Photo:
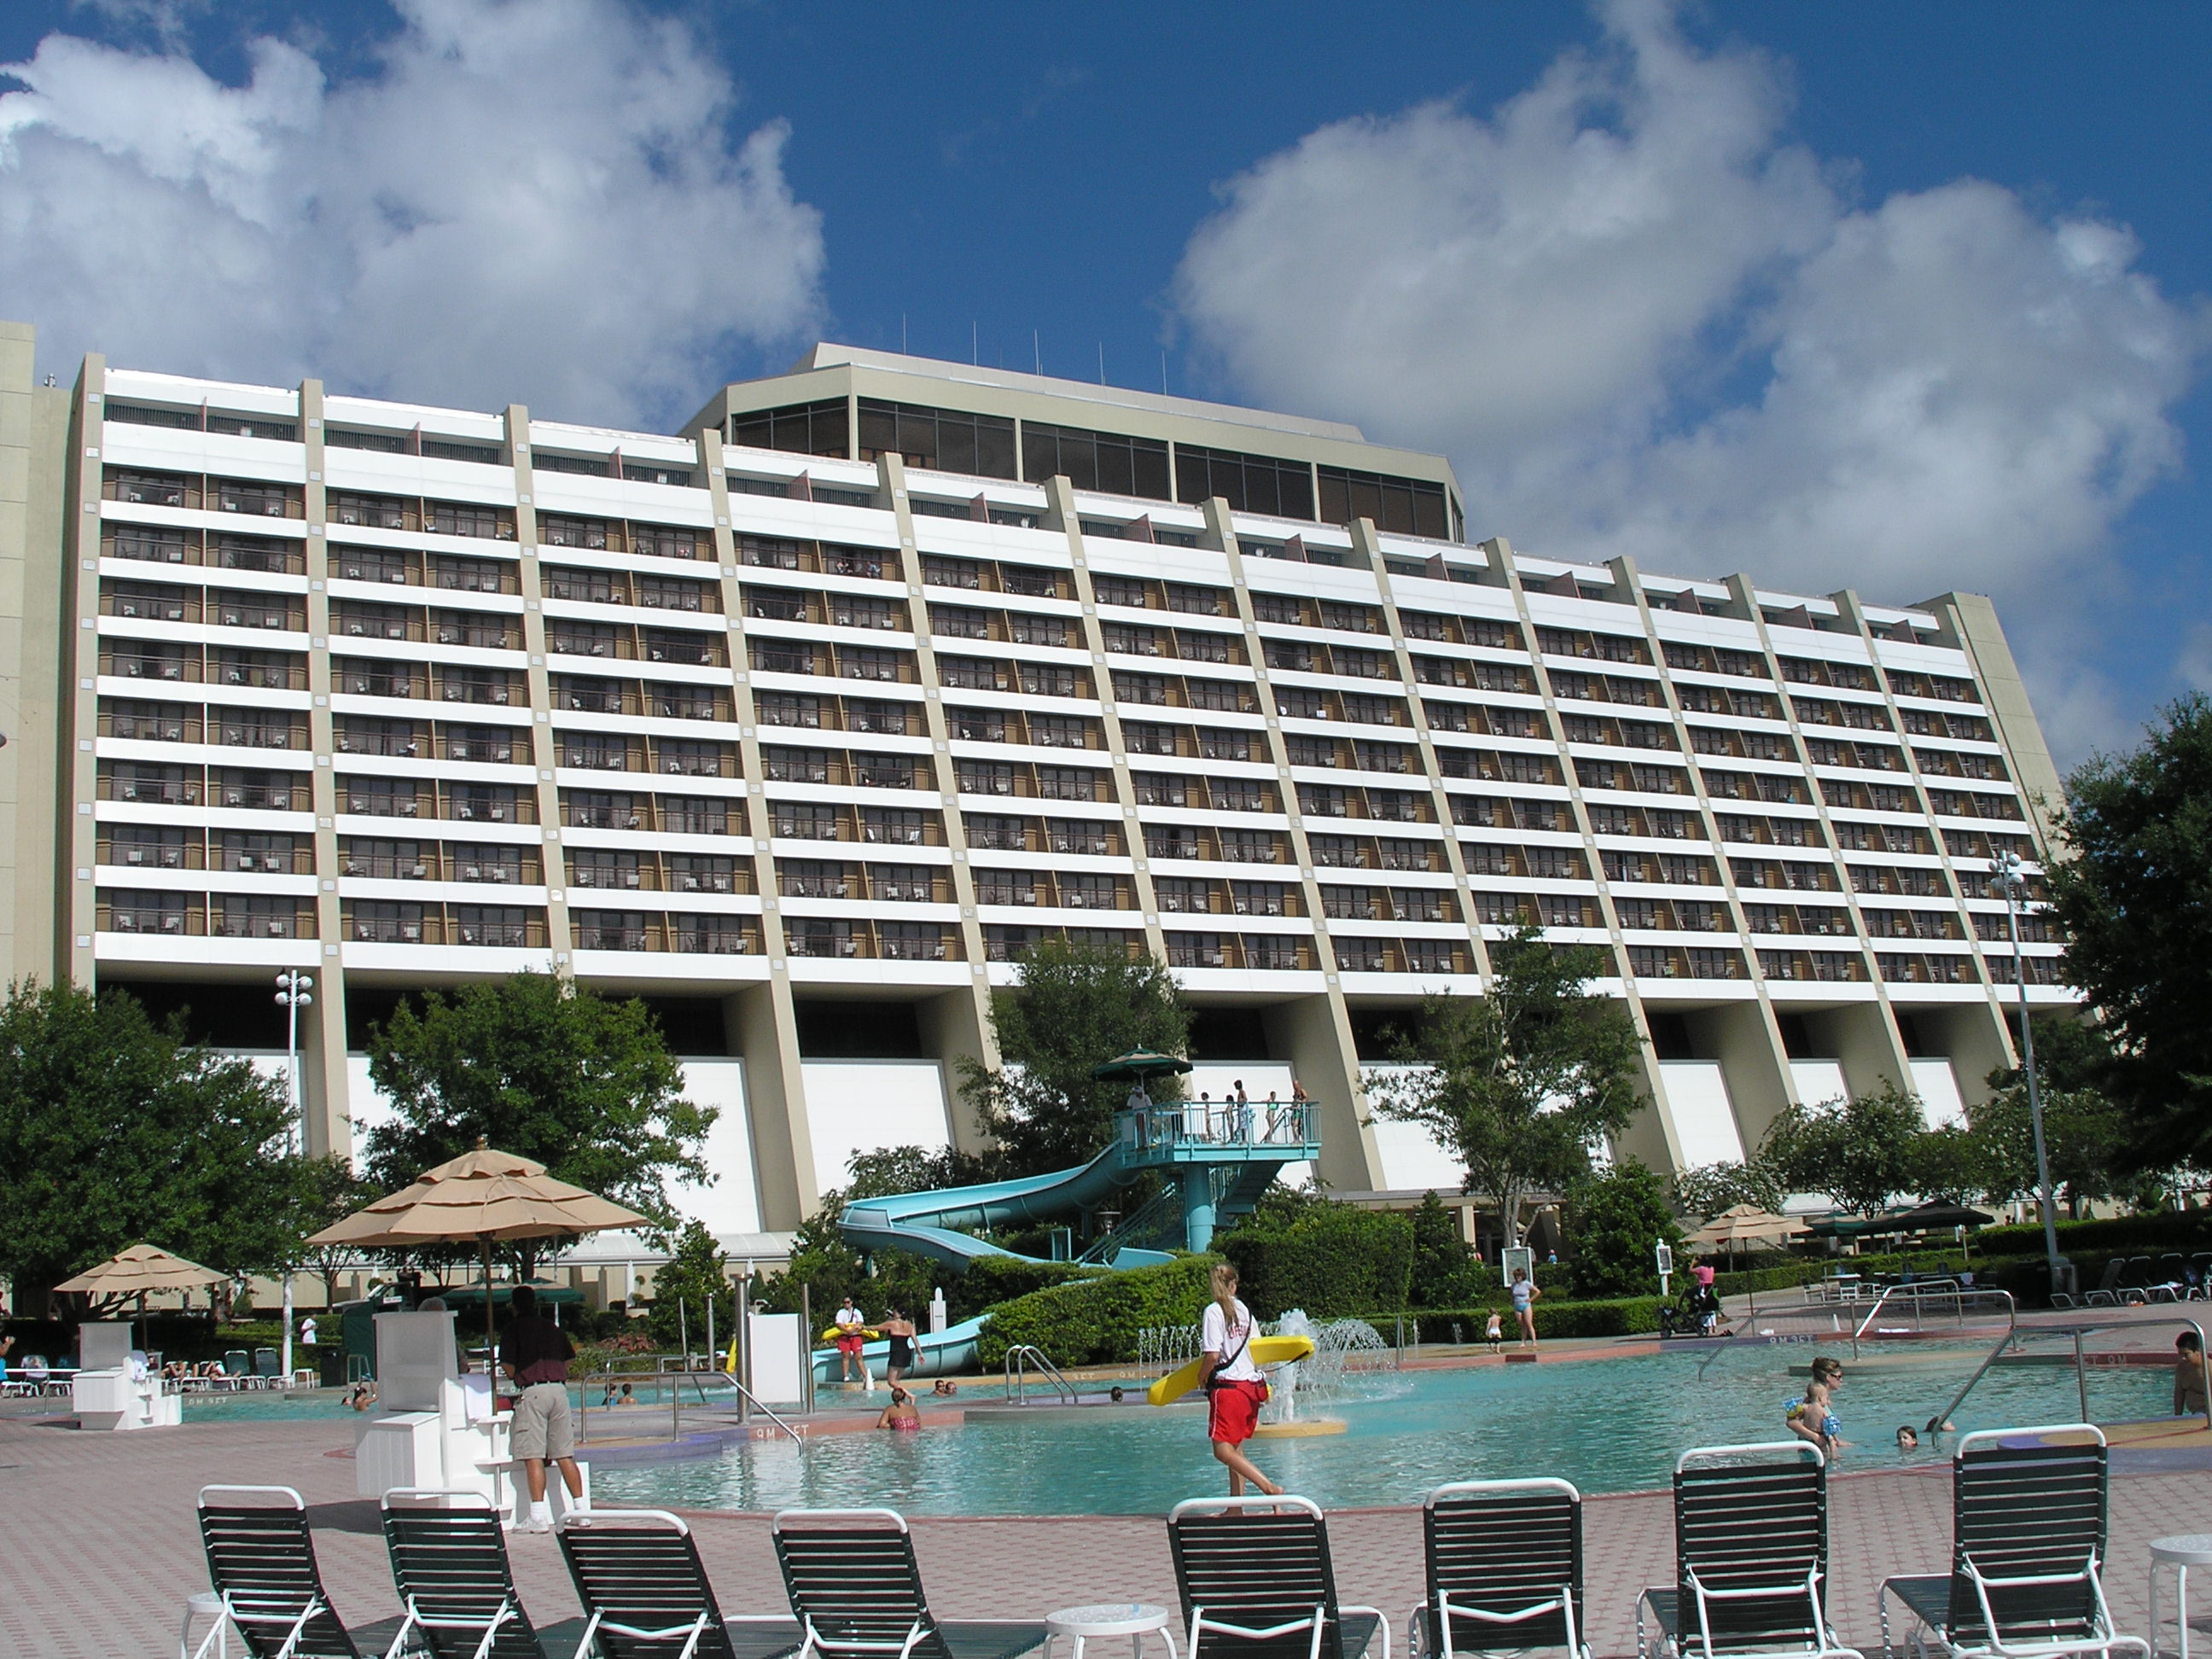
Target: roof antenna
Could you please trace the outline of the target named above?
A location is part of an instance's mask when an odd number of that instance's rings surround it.
[[[902,312],[902,355],[908,355],[908,349],[907,313]]]
[[[980,366],[980,337],[979,322],[971,319],[971,366]]]
[[[1098,344],[1099,383],[1103,387],[1106,383],[1106,378],[1103,362],[1103,340]]]
[[[1033,353],[1036,374],[1042,375],[1041,344],[1041,335],[1039,331],[1033,329]]]
[[[1168,369],[1167,355],[1164,349],[1161,354],[1162,385],[1163,396],[1169,395]]]

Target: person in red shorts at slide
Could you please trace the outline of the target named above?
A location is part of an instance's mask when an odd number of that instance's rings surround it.
[[[833,1322],[836,1333],[835,1346],[841,1358],[842,1382],[862,1381],[872,1386],[863,1355],[866,1330],[865,1319],[854,1304],[851,1297],[848,1295]]]
[[[1215,1266],[1210,1277],[1215,1300],[1204,1311],[1200,1345],[1205,1363],[1200,1381],[1209,1401],[1208,1433],[1216,1459],[1228,1468],[1231,1496],[1243,1496],[1248,1479],[1264,1495],[1275,1496],[1283,1491],[1252,1463],[1241,1447],[1255,1432],[1259,1408],[1267,1397],[1267,1385],[1248,1349],[1256,1329],[1249,1310],[1236,1296],[1239,1279],[1235,1268],[1225,1262]]]

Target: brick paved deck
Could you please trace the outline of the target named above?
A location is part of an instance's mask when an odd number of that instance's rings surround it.
[[[349,1623],[389,1621],[398,1613],[373,1505],[354,1497],[349,1422],[226,1423],[113,1436],[11,1419],[0,1428],[0,1653],[115,1658],[173,1652],[183,1596],[206,1585],[192,1510],[198,1487],[210,1481],[294,1486],[313,1507],[319,1549],[333,1595]],[[1158,1518],[920,1519],[914,1528],[934,1606],[943,1617],[1038,1616],[1061,1605],[1135,1597],[1174,1604],[1172,1570]],[[1883,1574],[1940,1566],[1948,1553],[1948,1482],[1936,1472],[1843,1474],[1833,1486],[1832,1601],[1846,1638],[1869,1650],[1879,1644],[1873,1598]],[[1588,1515],[1589,1632],[1600,1656],[1630,1653],[1635,1593],[1669,1572],[1672,1532],[1664,1494],[1592,1498]],[[2163,1534],[2212,1529],[2212,1475],[2198,1473],[2124,1475],[2113,1483],[2110,1591],[2124,1628],[2140,1629],[2146,1609],[2147,1540]],[[1340,1510],[1331,1522],[1343,1597],[1383,1607],[1398,1624],[1419,1593],[1422,1554],[1416,1510]],[[786,1610],[763,1516],[690,1516],[726,1613],[780,1613]],[[518,1535],[511,1546],[525,1601],[542,1626],[574,1619],[578,1611],[551,1538]],[[1193,1492],[1212,1491],[1211,1464],[1193,1457]]]

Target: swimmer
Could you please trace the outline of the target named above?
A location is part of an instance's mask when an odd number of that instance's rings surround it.
[[[959,1392],[959,1384],[950,1380],[939,1378],[933,1386],[933,1395],[940,1397],[955,1397]]]
[[[1918,1434],[1911,1425],[1899,1426],[1895,1433],[1896,1445],[1900,1451],[1908,1451],[1917,1449],[1919,1444]]]
[[[1833,1357],[1821,1356],[1813,1360],[1811,1378],[1802,1400],[1790,1401],[1785,1412],[1785,1423],[1792,1433],[1820,1447],[1825,1455],[1832,1456],[1845,1443],[1840,1439],[1840,1422],[1832,1408],[1832,1391],[1841,1384],[1843,1367]]]
[[[2204,1415],[2207,1410],[2207,1378],[2205,1356],[2202,1338],[2194,1331],[2185,1331],[2175,1339],[2172,1412],[2175,1416]]]
[[[1112,1403],[1121,1404],[1125,1397],[1125,1390],[1121,1385],[1115,1385],[1109,1389],[1109,1399]]]
[[[377,1398],[376,1391],[372,1382],[364,1381],[356,1383],[344,1397],[344,1403],[356,1412],[366,1412]]]
[[[922,1425],[911,1394],[902,1387],[895,1385],[890,1389],[890,1402],[878,1416],[877,1428],[902,1431],[917,1431]]]

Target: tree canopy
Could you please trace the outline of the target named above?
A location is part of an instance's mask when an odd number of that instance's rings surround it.
[[[2072,857],[2055,863],[2049,878],[2058,918],[2068,938],[2066,977],[2084,991],[2114,1041],[2101,1084],[2127,1122],[2126,1160],[2136,1169],[2212,1164],[2212,700],[2194,693],[2166,708],[2140,747],[2122,756],[2098,756],[2070,775],[2059,830]]]
[[[1463,1189],[1491,1200],[1511,1243],[1518,1239],[1522,1208],[1534,1190],[1561,1191],[1589,1170],[1592,1148],[1623,1130],[1643,1102],[1637,1085],[1639,1038],[1625,1005],[1586,990],[1589,981],[1608,971],[1606,956],[1596,946],[1554,946],[1528,926],[1491,946],[1494,978],[1486,997],[1431,996],[1415,1030],[1398,1043],[1405,1071],[1370,1074],[1366,1087],[1378,1117],[1420,1124],[1459,1157],[1467,1173]]]
[[[1043,1173],[1085,1162],[1109,1144],[1129,1085],[1095,1081],[1092,1069],[1121,1053],[1140,1048],[1178,1054],[1187,1043],[1190,1018],[1173,975],[1163,963],[1148,957],[1133,963],[1119,950],[1048,939],[1032,945],[1019,962],[1016,986],[994,995],[991,1017],[1002,1065],[995,1069],[963,1059],[960,1091],[998,1141],[1008,1175]],[[1148,1086],[1156,1099],[1180,1097],[1179,1082],[1164,1078]]]
[[[290,1116],[283,1086],[258,1074],[248,1063],[188,1044],[177,1027],[157,1027],[136,1000],[118,992],[98,997],[73,984],[16,984],[0,1007],[0,1269],[34,1309],[53,1284],[142,1239],[233,1275],[276,1267],[296,1244],[288,1235],[297,1162],[285,1152]]]
[[[1671,1249],[1680,1248],[1684,1235],[1668,1200],[1666,1185],[1647,1165],[1626,1158],[1602,1170],[1593,1170],[1570,1185],[1565,1194],[1565,1234],[1571,1250],[1576,1294],[1604,1297],[1656,1294],[1658,1287],[1655,1246],[1663,1242]]]
[[[736,1287],[727,1273],[727,1261],[715,1239],[702,1222],[689,1218],[676,1235],[670,1259],[655,1272],[647,1323],[654,1340],[670,1349],[686,1340],[693,1352],[705,1349],[709,1333],[708,1307],[713,1307],[712,1327],[718,1346],[735,1336]]]
[[[672,1179],[703,1182],[714,1179],[700,1153],[718,1111],[684,1098],[680,1069],[646,1006],[635,1000],[608,1000],[552,975],[521,972],[501,981],[465,985],[450,995],[426,992],[371,1031],[370,1078],[391,1102],[395,1115],[367,1134],[364,1161],[370,1176],[387,1192],[409,1184],[426,1170],[486,1140],[493,1148],[542,1161],[554,1176],[623,1204],[668,1227],[675,1221],[665,1184]]]
[[[1747,1204],[1770,1213],[1780,1213],[1788,1191],[1773,1166],[1755,1158],[1747,1161],[1726,1161],[1683,1169],[1674,1175],[1673,1183],[1676,1201],[1684,1212],[1706,1221],[1738,1205]]]
[[[1918,1097],[1887,1083],[1878,1091],[1856,1097],[1791,1106],[1774,1120],[1762,1145],[1760,1158],[1791,1191],[1825,1193],[1841,1208],[1868,1216],[1887,1209],[1897,1196],[1917,1190],[1926,1167],[1922,1141],[1928,1131]]]

